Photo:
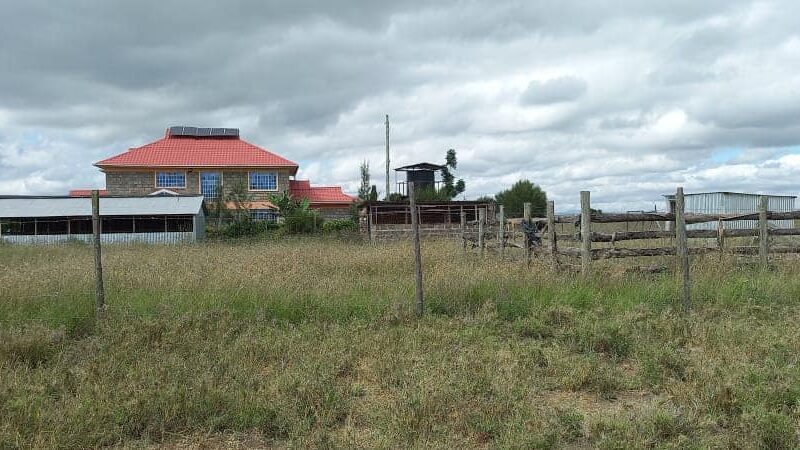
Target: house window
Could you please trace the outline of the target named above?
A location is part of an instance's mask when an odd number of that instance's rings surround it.
[[[254,209],[250,211],[251,219],[255,221],[262,221],[277,222],[277,214],[275,210],[267,209]]]
[[[274,172],[249,172],[249,189],[255,191],[277,191],[277,174]]]
[[[207,201],[218,198],[221,185],[221,174],[218,172],[202,172],[200,175],[200,187],[201,193]]]
[[[156,188],[186,188],[186,176],[185,172],[156,172]]]

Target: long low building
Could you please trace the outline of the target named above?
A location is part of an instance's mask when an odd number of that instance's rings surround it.
[[[152,196],[148,197],[100,197],[99,204],[101,223],[101,241],[109,243],[141,242],[150,243],[164,243],[195,242],[203,239],[205,232],[205,216],[202,196]],[[92,238],[92,207],[90,198],[42,196],[0,196],[0,241],[8,243],[30,244],[67,242],[73,240],[89,242]]]

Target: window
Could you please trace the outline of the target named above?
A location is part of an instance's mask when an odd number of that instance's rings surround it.
[[[249,172],[249,189],[256,191],[273,191],[277,190],[277,174],[273,172]]]
[[[156,188],[186,188],[186,176],[185,172],[156,172]]]
[[[202,172],[200,175],[200,187],[201,193],[207,201],[218,198],[221,185],[221,174],[218,172]]]
[[[262,221],[277,222],[277,215],[276,211],[269,209],[254,209],[250,211],[251,219],[257,221]]]

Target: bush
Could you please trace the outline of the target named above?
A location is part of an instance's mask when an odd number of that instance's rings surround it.
[[[323,223],[322,230],[324,232],[334,232],[357,231],[357,223],[351,219],[334,219],[332,220],[326,221]]]
[[[324,225],[323,220],[317,211],[308,209],[296,209],[284,214],[283,219],[284,219],[283,224],[284,228],[288,233],[299,234],[305,234],[318,232]]]

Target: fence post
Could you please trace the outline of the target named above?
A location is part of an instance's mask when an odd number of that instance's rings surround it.
[[[462,205],[460,213],[460,234],[462,250],[465,254],[467,249],[466,232],[466,214]]]
[[[484,229],[484,224],[486,220],[486,209],[481,207],[478,211],[478,245],[481,256],[483,256],[485,248]]]
[[[96,319],[98,324],[103,320],[105,313],[105,303],[104,286],[102,272],[101,241],[101,222],[99,208],[99,190],[92,190],[91,196],[92,208],[93,239],[95,272],[95,307]]]
[[[422,316],[424,304],[423,295],[423,285],[419,225],[419,217],[417,213],[417,206],[416,204],[414,183],[412,181],[408,186],[410,209],[412,224],[412,235],[414,255],[415,277],[416,292],[415,295],[415,309],[417,316]]]
[[[526,262],[529,267],[531,263],[531,243],[528,237],[528,234],[523,230]],[[530,202],[525,202],[524,205],[523,219],[526,227],[531,227],[531,217],[532,215],[531,210],[531,206],[532,206]]]
[[[724,221],[720,218],[718,221],[717,227],[718,239],[717,237],[718,246],[720,253],[720,257],[722,257],[724,253],[725,239],[724,232],[725,234],[725,228]]]
[[[550,251],[554,266],[556,270],[559,264],[558,260],[557,239],[554,206],[554,201],[547,201],[547,222]]]
[[[582,241],[581,250],[582,275],[589,276],[591,265],[591,218],[590,195],[590,191],[581,191],[580,195],[581,207],[581,239]]]
[[[769,238],[767,214],[768,212],[768,197],[764,196],[759,196],[759,252],[760,262],[763,267],[767,266],[769,262]]]
[[[684,312],[688,312],[691,306],[690,279],[690,272],[688,250],[686,231],[684,197],[683,187],[678,187],[676,192],[675,203],[676,207],[675,214],[676,242],[676,252],[680,269],[682,281],[682,304]]]
[[[500,259],[502,260],[504,259],[505,247],[505,214],[504,205],[500,205],[499,218],[498,237],[500,248]]]
[[[368,228],[370,240],[371,244],[375,242],[375,235],[374,226],[373,213],[377,214],[377,211],[373,212],[374,205],[370,203],[367,208],[368,214]]]

